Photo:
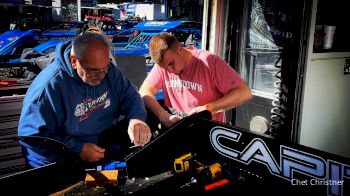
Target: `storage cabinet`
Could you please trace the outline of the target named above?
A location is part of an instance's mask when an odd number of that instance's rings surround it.
[[[331,49],[324,49],[319,47],[315,47],[314,39],[309,39],[307,61],[304,74],[304,82],[301,109],[301,117],[299,135],[299,143],[303,145],[318,149],[342,156],[350,158],[350,100],[350,74],[345,73],[346,68],[345,66],[350,60],[350,36],[346,29],[349,24],[348,17],[344,17],[348,13],[349,2],[332,1],[322,0],[314,1],[312,20],[311,18],[310,38],[314,37],[317,25],[332,25],[336,26],[336,31],[334,37],[333,45]]]

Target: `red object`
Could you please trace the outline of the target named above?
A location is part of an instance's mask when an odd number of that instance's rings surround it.
[[[10,84],[17,84],[18,82],[18,81],[14,79],[10,80],[12,79],[7,79],[5,80],[0,80],[0,86],[8,86]]]
[[[9,83],[8,82],[0,81],[0,86],[8,86]]]
[[[223,180],[220,180],[211,184],[204,186],[205,191],[208,191],[214,188],[228,184],[230,182],[226,179],[221,179]]]

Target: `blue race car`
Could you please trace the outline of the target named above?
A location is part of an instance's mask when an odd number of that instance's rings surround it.
[[[66,22],[61,24],[44,31],[37,30],[33,29],[28,31],[12,30],[6,32],[0,35],[0,55],[14,55],[22,53],[23,49],[28,48],[32,48],[43,42],[50,40],[62,40],[60,41],[71,39],[75,36],[82,32],[83,28],[83,23],[79,22]]]
[[[20,54],[24,48],[33,47],[39,43],[40,33],[38,30],[18,31],[20,30],[10,30],[0,35],[0,55],[7,55]]]
[[[143,55],[147,56],[149,53],[148,48],[151,38],[161,32],[169,32],[174,34],[185,47],[191,44],[198,48],[201,48],[201,40],[202,24],[197,22],[183,21],[144,21],[136,25],[130,29],[134,32],[130,35],[133,39],[129,42],[117,43],[113,45],[116,49],[114,55]]]
[[[46,30],[41,33],[41,41],[57,40],[64,41],[69,40],[73,38],[77,35],[84,31],[84,23],[82,22],[65,22]]]

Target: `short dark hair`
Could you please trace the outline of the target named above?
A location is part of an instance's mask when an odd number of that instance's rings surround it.
[[[72,45],[72,49],[73,53],[78,59],[83,58],[84,54],[85,53],[87,48],[92,47],[98,46],[102,46],[108,49],[109,50],[111,50],[111,44],[107,37],[105,35],[101,34],[94,33],[90,32],[87,32],[83,34],[78,36],[73,40]]]
[[[151,57],[154,62],[158,64],[163,61],[164,54],[167,50],[172,49],[176,50],[177,46],[180,44],[177,38],[173,35],[167,32],[162,32],[164,33],[161,33],[152,38],[150,44],[150,49],[149,47]]]

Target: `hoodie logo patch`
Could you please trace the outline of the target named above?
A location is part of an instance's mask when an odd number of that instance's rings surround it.
[[[92,112],[100,108],[106,108],[110,106],[110,100],[107,96],[108,92],[105,92],[104,94],[99,97],[95,99],[87,98],[82,101],[84,102],[76,105],[74,114],[75,116],[80,118],[80,121],[82,121],[88,118]]]

